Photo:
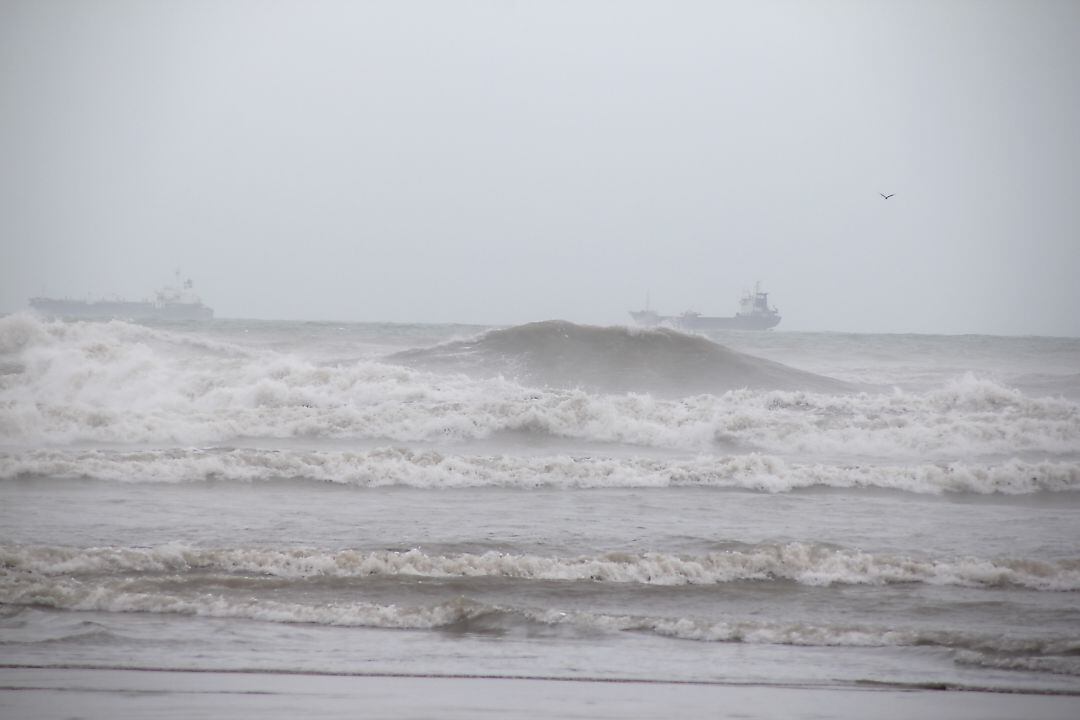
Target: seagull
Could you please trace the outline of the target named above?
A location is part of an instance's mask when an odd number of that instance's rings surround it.
[[[887,200],[888,199],[894,195],[896,194],[894,193],[892,193],[887,195],[883,193],[879,193],[883,198]]]

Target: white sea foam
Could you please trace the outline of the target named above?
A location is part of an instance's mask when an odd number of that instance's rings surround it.
[[[952,463],[908,465],[845,465],[801,464],[762,454],[699,456],[691,459],[573,456],[466,455],[389,446],[361,452],[302,450],[228,449],[110,450],[39,450],[0,452],[0,481],[23,477],[83,478],[119,482],[269,481],[299,479],[367,487],[398,486],[425,488],[492,487],[522,488],[549,487],[586,488],[699,486],[773,492],[784,492],[811,487],[856,488],[873,487],[929,494],[947,493],[1016,494],[1080,490],[1080,462],[1027,462],[1015,459],[993,464]]]
[[[875,554],[808,543],[762,544],[741,549],[690,556],[655,553],[610,553],[596,556],[556,557],[496,552],[432,555],[417,549],[406,551],[382,551],[243,548],[213,549],[174,544],[150,548],[76,548],[0,545],[0,567],[6,568],[8,581],[16,572],[47,576],[132,573],[226,572],[287,578],[395,576],[424,577],[500,578],[664,585],[718,584],[739,581],[787,581],[813,586],[844,584],[880,585],[906,583],[971,587],[1021,587],[1042,591],[1080,591],[1080,560],[996,559],[969,557],[938,558],[907,555]]]
[[[958,664],[976,667],[1004,670],[1050,673],[1072,676],[1080,676],[1080,658],[1076,654],[1080,649],[1075,642],[1069,647],[1062,649],[1051,648],[1044,652],[1038,650],[1030,651],[1024,654],[997,653],[992,650],[982,651],[964,649],[957,652],[955,659]]]
[[[242,437],[370,439],[398,442],[453,443],[487,438],[502,432],[522,432],[582,440],[700,451],[730,446],[778,455],[809,454],[947,458],[1024,453],[1076,453],[1080,445],[1080,405],[1060,398],[1032,399],[1013,389],[968,374],[935,391],[831,394],[786,390],[739,390],[667,401],[647,394],[598,394],[579,390],[530,388],[503,377],[481,379],[419,371],[372,361],[326,367],[296,356],[267,351],[253,351],[121,323],[49,323],[18,314],[0,319],[0,439],[10,444],[86,442],[202,445],[226,443]]]
[[[271,600],[239,599],[202,594],[192,597],[140,588],[137,583],[125,581],[88,584],[68,579],[42,580],[37,578],[21,577],[0,583],[0,597],[4,603],[16,605],[35,605],[69,610],[177,614],[219,618],[242,618],[274,622],[417,629],[428,629],[447,625],[486,609],[474,603],[454,601],[429,606],[407,607],[360,602],[348,602],[312,605],[278,602]]]

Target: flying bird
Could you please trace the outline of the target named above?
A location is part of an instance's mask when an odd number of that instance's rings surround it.
[[[888,199],[894,195],[896,194],[894,193],[892,193],[887,195],[883,193],[879,193],[883,198],[887,200]]]

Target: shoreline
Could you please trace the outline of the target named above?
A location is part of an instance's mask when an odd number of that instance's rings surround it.
[[[514,674],[393,672],[389,671],[329,671],[247,668],[223,668],[132,667],[84,664],[18,664],[0,663],[0,672],[12,670],[43,671],[163,673],[176,673],[190,675],[212,674],[216,675],[351,678],[374,679],[557,682],[590,684],[686,686],[865,692],[907,692],[972,693],[1061,697],[1080,697],[1080,689],[964,685],[959,683],[935,682],[894,682],[874,680],[864,680],[811,683],[732,680],[679,679],[619,677]],[[0,690],[9,689],[0,683]]]
[[[871,686],[795,685],[625,679],[416,675],[396,673],[336,674],[242,670],[170,670],[0,666],[0,715],[28,720],[69,716],[115,720],[175,716],[178,711],[191,720],[257,715],[264,720],[302,716],[399,718],[430,717],[471,719],[488,714],[509,720],[574,717],[622,719],[711,717],[728,718],[791,718],[908,720],[911,716],[979,720],[1064,720],[1075,718],[1080,702],[1075,694],[1011,693]]]

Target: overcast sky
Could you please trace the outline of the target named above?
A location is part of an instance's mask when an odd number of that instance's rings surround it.
[[[148,297],[180,268],[219,317],[511,324],[553,318],[600,324],[625,323],[649,293],[654,310],[731,315],[742,290],[760,279],[784,317],[779,330],[1080,335],[1080,1],[684,1],[205,2],[0,0],[0,313],[21,309],[32,295]]]

